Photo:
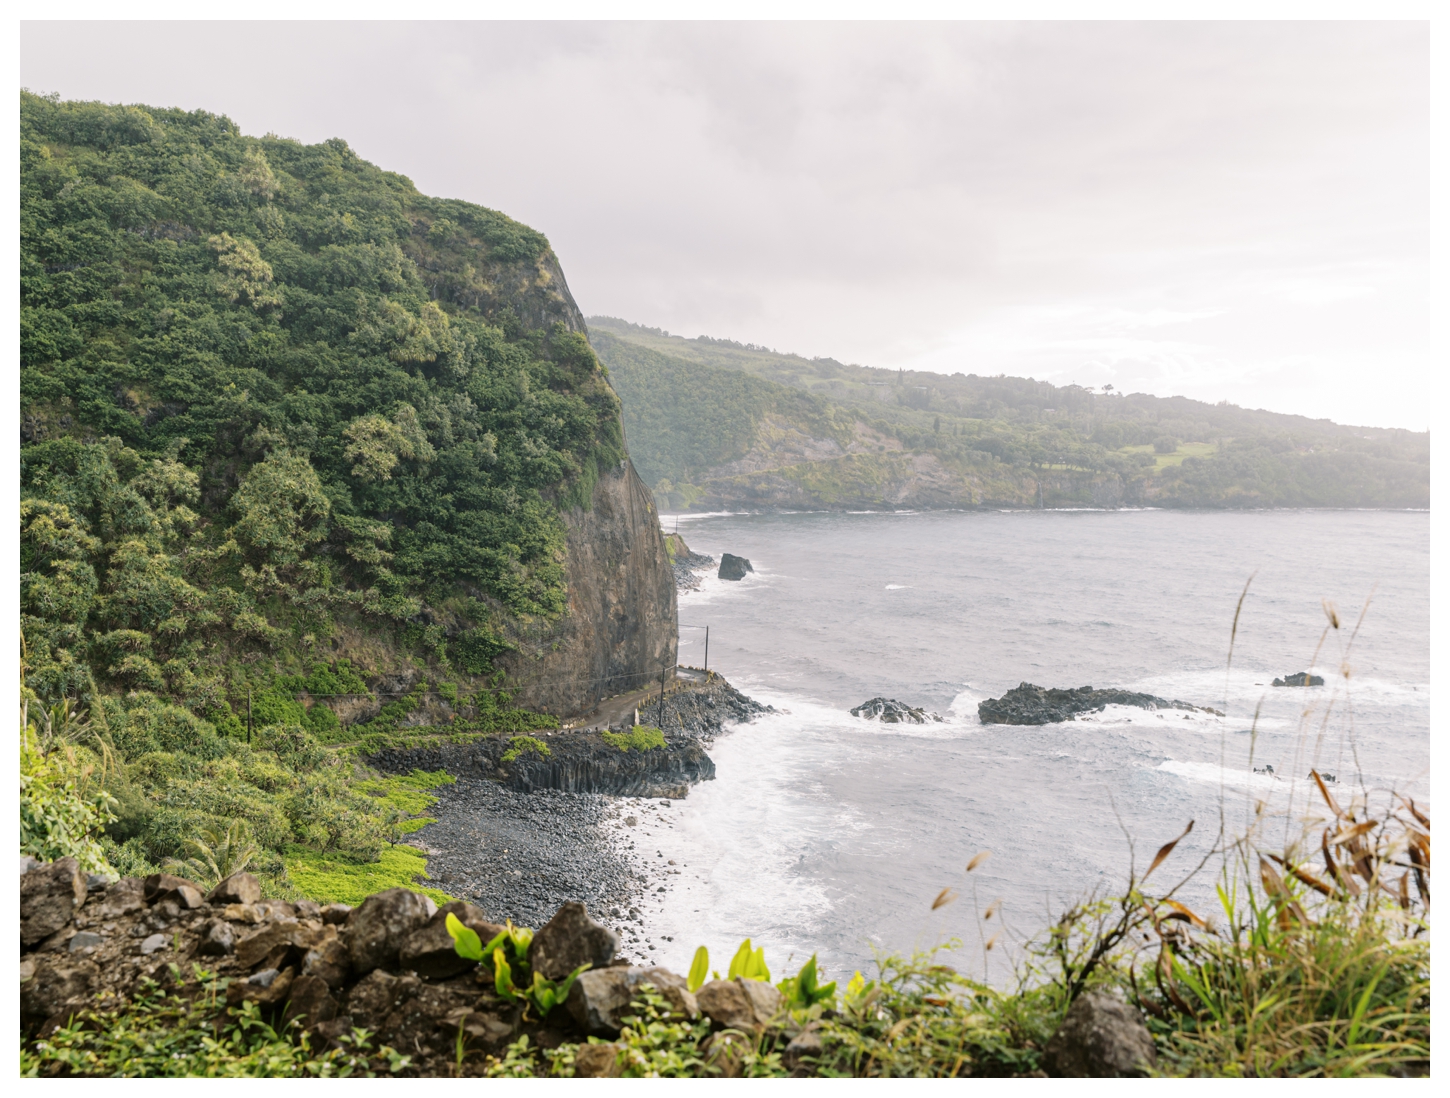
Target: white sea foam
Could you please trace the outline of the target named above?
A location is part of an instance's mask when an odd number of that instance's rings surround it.
[[[1255,792],[1273,794],[1282,793],[1287,795],[1290,783],[1276,776],[1216,765],[1211,763],[1184,761],[1170,759],[1162,762],[1157,769],[1190,781],[1216,786],[1221,786]]]
[[[890,584],[885,585],[885,590],[900,590],[909,588],[913,585]]]

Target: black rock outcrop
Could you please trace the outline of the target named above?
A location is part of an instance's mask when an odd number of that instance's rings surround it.
[[[1323,686],[1325,680],[1320,676],[1312,675],[1307,672],[1301,672],[1294,674],[1288,675],[1283,678],[1275,678],[1271,684],[1275,687],[1292,687]]]
[[[870,720],[875,719],[885,723],[905,723],[924,724],[930,721],[940,722],[944,719],[938,714],[928,712],[918,707],[913,707],[895,700],[882,697],[876,697],[850,710],[851,715]]]
[[[1095,690],[1090,686],[1068,689],[1044,688],[1025,682],[998,698],[985,700],[979,704],[979,719],[984,724],[1040,725],[1074,720],[1078,714],[1102,711],[1107,705],[1125,705],[1148,709],[1168,709],[1203,712],[1222,715],[1218,710],[1141,693],[1113,689]]]
[[[743,579],[746,573],[754,571],[752,564],[748,559],[728,553],[722,553],[718,574],[719,579],[739,581]]]

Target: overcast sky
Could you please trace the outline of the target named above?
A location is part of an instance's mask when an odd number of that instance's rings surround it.
[[[869,365],[1020,375],[1262,407],[1371,425],[1428,428],[1428,374],[1431,366],[1429,25],[1412,23],[652,24],[25,23],[21,31],[21,85],[65,97],[207,109],[231,116],[247,134],[275,133],[309,142],[342,136],[366,159],[409,176],[422,191],[497,208],[549,235],[580,307],[689,335],[708,334]]]

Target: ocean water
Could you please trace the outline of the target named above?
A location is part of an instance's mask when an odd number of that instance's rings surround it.
[[[958,968],[1000,982],[1020,943],[1084,895],[1122,886],[1134,852],[1140,873],[1158,847],[1195,822],[1154,883],[1175,880],[1208,853],[1221,827],[1240,834],[1262,802],[1261,836],[1281,843],[1319,809],[1307,775],[1312,765],[1337,776],[1341,795],[1392,788],[1429,802],[1429,514],[1356,511],[1205,513],[1146,510],[678,516],[678,528],[695,551],[750,557],[756,572],[737,584],[713,578],[680,599],[681,663],[701,665],[709,625],[709,666],[778,711],[722,735],[711,750],[719,776],[674,804],[641,813],[639,850],[672,875],[643,911],[651,958],[684,971],[697,944],[707,944],[720,969],[743,937],[763,946],[777,976],[815,952],[831,977],[869,969],[874,949],[901,950],[959,939]],[[1115,707],[1086,720],[1038,727],[980,725],[976,704],[1024,681],[1055,687],[1123,687],[1224,710],[1226,717]],[[925,726],[884,725],[851,717],[847,710],[878,694],[928,708],[945,719]],[[1212,864],[1179,894],[1194,907],[1213,909]],[[1330,685],[1310,690],[1272,689],[1272,678],[1314,668]],[[1230,668],[1227,661],[1236,605],[1249,577]],[[931,903],[947,887],[958,897],[933,912]],[[983,850],[991,855],[969,876],[965,864]]]

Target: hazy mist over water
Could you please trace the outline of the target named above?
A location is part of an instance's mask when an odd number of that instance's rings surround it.
[[[1212,846],[1222,810],[1228,830],[1241,832],[1257,799],[1269,800],[1268,836],[1281,844],[1291,795],[1295,817],[1305,810],[1310,766],[1339,775],[1342,796],[1356,788],[1357,767],[1370,788],[1392,787],[1429,800],[1429,514],[1387,512],[1179,512],[1149,511],[680,516],[679,528],[694,551],[746,555],[757,571],[739,584],[714,579],[680,599],[681,624],[710,626],[710,666],[777,712],[723,735],[711,749],[719,778],[696,787],[640,839],[647,856],[679,863],[677,885],[644,913],[657,960],[683,969],[701,941],[721,967],[741,938],[752,936],[778,971],[818,950],[831,978],[870,964],[871,943],[898,949],[960,936],[971,948],[958,965],[980,975],[983,959],[975,913],[1000,897],[1007,931],[1028,935],[1089,890],[1121,887],[1130,863],[1124,828],[1136,842],[1139,868],[1192,818],[1198,825],[1159,874],[1186,870]],[[1118,708],[1076,722],[1038,727],[980,725],[975,707],[1023,681],[1054,687],[1123,687],[1226,710],[1227,717]],[[947,719],[927,726],[886,726],[853,718],[846,710],[877,694],[924,706]],[[1311,661],[1330,684],[1314,690],[1272,689],[1272,678],[1311,668]],[[1211,909],[1214,874],[1206,871],[1182,894],[1191,905]],[[1375,594],[1350,655],[1349,685],[1335,675],[1363,603]],[[701,664],[703,633],[682,627],[680,662]],[[1225,666],[1236,601],[1251,573],[1230,675]],[[1327,621],[1320,599],[1335,603],[1343,626],[1312,660]],[[946,885],[963,888],[960,900],[932,914],[931,901]],[[982,849],[993,856],[967,879],[963,866]],[[1007,950],[989,954],[1001,979]],[[1281,778],[1252,773],[1267,762]]]

